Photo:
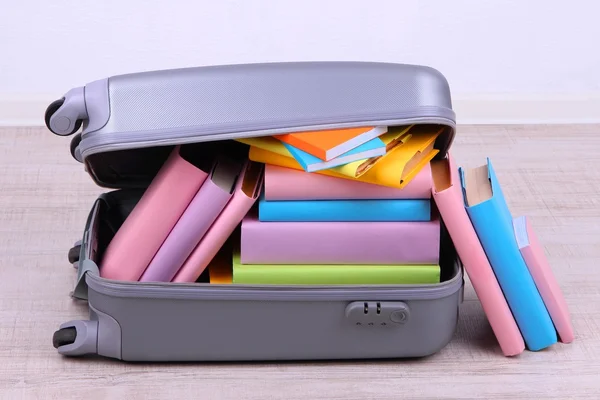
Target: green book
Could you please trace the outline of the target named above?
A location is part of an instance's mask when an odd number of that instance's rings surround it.
[[[239,252],[233,252],[233,284],[295,284],[312,285],[359,284],[428,284],[440,282],[440,265],[423,265],[275,265],[241,264]]]

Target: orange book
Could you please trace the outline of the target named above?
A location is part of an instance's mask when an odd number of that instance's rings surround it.
[[[341,129],[313,131],[292,133],[273,136],[283,142],[295,147],[324,161],[328,161],[341,155],[387,132],[387,127],[361,127]]]

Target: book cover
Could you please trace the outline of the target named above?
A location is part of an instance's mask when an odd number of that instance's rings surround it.
[[[526,216],[521,216],[513,219],[513,224],[515,235],[519,249],[523,258],[548,311],[559,336],[559,340],[564,343],[571,343],[574,339],[574,333],[570,318],[568,307],[559,285],[553,273],[543,248],[529,220]]]
[[[465,205],[469,217],[480,241],[526,344],[529,350],[536,351],[546,348],[557,342],[557,334],[547,310],[524,261],[520,253],[514,234],[511,215],[491,162],[488,158],[486,165],[466,170],[459,168],[459,172]]]
[[[384,155],[372,157],[367,159],[354,161],[340,166],[335,172],[355,178],[359,177],[365,173],[370,169],[378,162],[382,160],[394,150],[407,142],[412,137],[410,130],[415,125],[411,125],[407,126],[396,126],[388,128],[388,132],[378,138],[384,143],[385,148]]]
[[[263,184],[264,168],[263,164],[248,161],[245,165],[238,180],[232,197],[220,214],[172,280],[172,282],[193,282],[197,280],[234,231],[240,224],[243,218],[255,203],[262,189]]]
[[[259,220],[265,222],[279,222],[283,221],[298,222],[335,222],[354,221],[358,222],[379,221],[393,222],[404,221],[428,221],[431,217],[431,203],[429,199],[365,199],[343,200],[265,200],[264,195],[259,200]]]
[[[251,211],[243,220],[241,227],[241,262],[245,264],[439,264],[440,238],[440,222],[437,213],[432,213],[431,221],[417,222],[260,222],[255,209]]]
[[[239,251],[234,251],[232,262],[232,283],[237,284],[277,284],[281,285],[290,284],[310,285],[377,284],[381,285],[402,284],[431,284],[440,282],[440,265],[434,265],[358,265],[354,264],[320,265],[315,264],[301,265],[270,265],[242,264]],[[223,272],[218,276],[226,276],[225,270],[226,266],[222,264],[220,268]]]
[[[362,199],[430,199],[432,186],[430,165],[428,162],[403,189],[383,186],[319,174],[314,174],[294,169],[269,164],[265,165],[264,194],[266,200],[339,200]]]
[[[316,174],[321,174],[390,187],[403,188],[415,177],[422,168],[432,160],[439,151],[434,148],[435,141],[445,127],[414,126],[411,139],[393,151],[358,178],[352,177],[338,173],[336,168],[314,172]],[[295,169],[302,170],[301,166],[293,157],[284,155],[280,150],[268,149],[263,145],[257,146],[251,145],[249,152],[249,158],[254,161]]]
[[[209,167],[195,160],[193,156],[185,152],[185,148],[177,146],[172,152],[146,190],[141,198],[108,245],[99,268],[101,277],[109,279],[128,281],[138,281],[140,277],[149,264],[172,229],[208,176]],[[160,218],[155,217],[160,214]]]
[[[234,140],[247,145],[251,148],[256,148],[264,150],[267,154],[271,154],[276,157],[279,156],[286,158],[288,162],[293,163],[295,169],[305,171],[305,169],[297,159],[294,156],[286,144],[270,136],[265,136],[259,137],[239,138]],[[328,167],[327,169],[320,169],[310,172],[319,173],[323,173],[334,172],[333,176],[349,174],[349,170],[342,165]],[[261,160],[253,160],[268,164],[277,164],[275,163],[265,162]],[[347,178],[354,178],[354,173],[351,173]]]
[[[306,172],[313,172],[332,168],[337,166],[341,166],[358,160],[362,163],[367,159],[384,155],[386,147],[383,141],[377,137],[355,148],[328,161],[324,161],[287,143],[282,143],[290,153]]]
[[[181,216],[140,278],[141,282],[168,282],[172,279],[216,219],[230,199],[240,172],[241,163],[220,156],[216,161],[208,177]]]
[[[502,351],[505,356],[514,356],[523,352],[525,347],[524,341],[492,268],[465,209],[458,170],[454,159],[449,152],[445,159],[433,160],[431,164],[431,174],[433,179],[432,198],[447,229],[460,259],[474,289]]]
[[[381,135],[387,131],[387,127],[383,126],[375,127],[361,127],[337,129],[301,132],[278,135],[274,138],[291,145],[324,161],[328,161],[341,155]]]

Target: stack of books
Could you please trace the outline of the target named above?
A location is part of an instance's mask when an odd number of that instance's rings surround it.
[[[324,132],[302,132],[280,136],[243,139],[239,141],[250,145],[249,156],[251,160],[265,164],[264,186],[257,205],[242,219],[239,245],[233,247],[232,268],[232,282],[244,284],[415,284],[438,283],[440,279],[440,219],[431,201],[431,171],[429,162],[437,152],[433,145],[442,128],[427,126],[407,126],[390,129],[386,127],[370,127]]]

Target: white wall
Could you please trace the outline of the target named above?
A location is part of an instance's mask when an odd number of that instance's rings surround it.
[[[41,122],[42,107],[72,87],[113,74],[167,68],[214,64],[298,60],[367,60],[426,64],[441,70],[449,80],[460,122],[521,122],[588,121],[600,116],[600,2],[579,0],[561,2],[550,0],[477,0],[383,1],[348,0],[258,1],[245,0],[182,1],[106,0],[99,1],[63,0],[21,0],[3,5],[0,17],[0,119],[3,123]]]

